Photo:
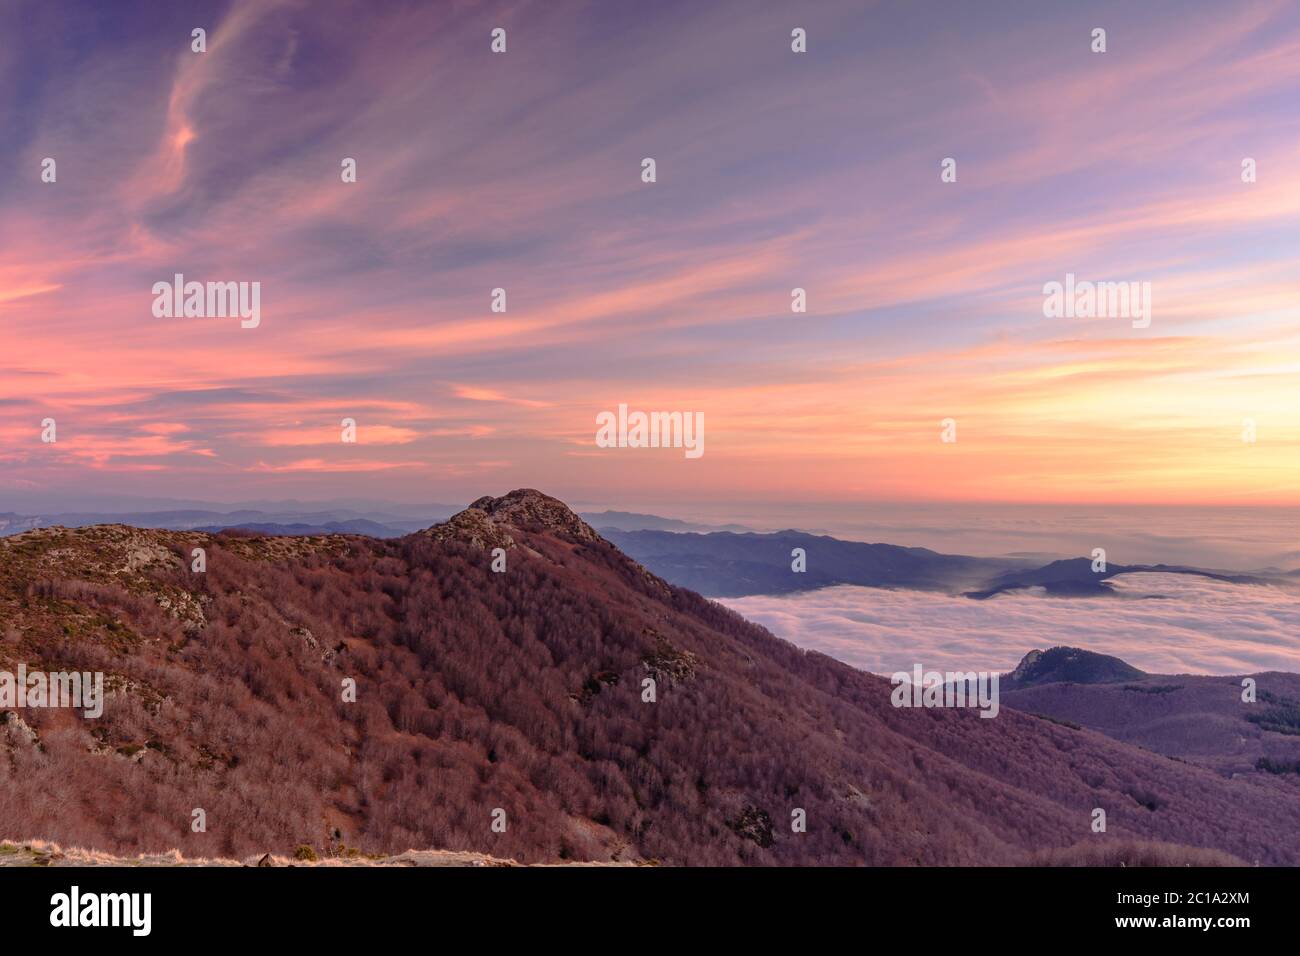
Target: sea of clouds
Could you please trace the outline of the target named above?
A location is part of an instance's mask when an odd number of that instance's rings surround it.
[[[1067,645],[1116,656],[1146,672],[1233,675],[1274,670],[1300,672],[1300,594],[1270,586],[1233,584],[1190,575],[1139,573],[1112,578],[1118,597],[1054,598],[1034,590],[1001,595],[984,601],[927,592],[843,586],[790,595],[725,599],[721,602],[800,647],[818,650],[849,664],[878,674],[911,669],[915,663],[940,670],[1011,670],[1030,649]]]

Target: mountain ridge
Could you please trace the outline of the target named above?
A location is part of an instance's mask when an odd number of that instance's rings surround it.
[[[992,721],[963,710],[910,710],[891,707],[889,682],[785,642],[693,592],[661,582],[549,496],[524,491],[476,501],[464,517],[394,540],[341,535],[293,537],[144,530],[120,526],[38,530],[0,540],[0,665],[103,671],[112,693],[98,722],[58,709],[31,709],[0,727],[0,762],[11,784],[0,790],[0,838],[44,839],[125,854],[178,848],[187,856],[234,858],[306,844],[322,852],[396,853],[411,847],[486,853],[523,862],[660,860],[669,863],[992,864],[1026,862],[1039,853],[1092,853],[1091,810],[1106,807],[1111,831],[1100,840],[1163,842],[1214,849],[1248,862],[1300,863],[1293,825],[1300,790],[1271,774],[1235,780],[1008,708]],[[511,538],[506,571],[495,573],[482,529]],[[206,549],[206,571],[191,570],[193,548]],[[340,698],[341,680],[356,680],[356,701]],[[206,832],[189,827],[196,807],[206,810]],[[807,831],[790,829],[795,810],[806,814]],[[490,825],[497,809],[510,821],[502,833]]]

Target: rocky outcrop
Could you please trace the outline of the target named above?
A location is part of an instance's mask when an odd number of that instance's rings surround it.
[[[1046,650],[1031,650],[1004,680],[1011,687],[1021,687],[1058,682],[1090,684],[1106,683],[1142,679],[1146,674],[1118,658],[1072,647],[1060,646]]]
[[[773,845],[773,823],[771,817],[765,810],[751,805],[746,805],[735,819],[727,821],[727,826],[740,837],[751,841],[766,849]]]
[[[0,711],[0,732],[4,733],[10,742],[19,742],[30,745],[40,744],[37,732],[25,722],[17,711]]]
[[[562,501],[532,489],[518,489],[500,497],[484,496],[445,522],[429,529],[424,533],[438,540],[459,540],[483,549],[515,547],[515,538],[509,530],[544,532],[573,541],[596,543],[605,540]]]
[[[499,548],[510,549],[515,546],[515,540],[505,529],[494,521],[484,512],[472,507],[457,514],[447,521],[423,532],[435,540],[444,541],[459,541],[484,550]]]
[[[696,655],[688,651],[680,651],[663,638],[656,635],[657,641],[655,652],[642,659],[643,666],[656,680],[680,683],[695,677],[700,662]]]

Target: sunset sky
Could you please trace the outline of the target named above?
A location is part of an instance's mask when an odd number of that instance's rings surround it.
[[[1300,505],[1300,6],[1295,3],[860,3],[303,3],[4,3],[0,25],[0,495],[50,489],[197,498],[338,497],[454,502],[528,485],[565,498],[608,501],[971,501]],[[706,453],[595,447],[595,417],[618,407],[704,412]],[[1042,287],[1070,272],[1082,279],[1151,282],[1154,307],[1149,329],[1120,318],[1044,318]],[[261,282],[261,327],[221,318],[154,318],[151,286],[173,277]],[[791,288],[807,288],[808,314],[790,314]],[[508,313],[489,311],[492,288],[507,289]],[[339,441],[342,418],[358,421],[358,443]],[[790,51],[792,28],[808,30],[808,53]],[[658,182],[641,183],[641,158],[656,158]],[[192,28],[208,30],[207,53],[190,52]],[[1092,28],[1107,29],[1107,53],[1090,52]],[[491,53],[489,32],[507,29],[507,53]],[[342,158],[357,159],[358,183],[341,182]],[[943,418],[957,420],[957,443],[939,441]],[[957,159],[957,182],[939,181],[944,157]],[[44,418],[57,420],[58,443],[40,442]],[[41,182],[43,158],[57,160],[57,183]],[[1245,157],[1257,161],[1257,182],[1242,183]]]

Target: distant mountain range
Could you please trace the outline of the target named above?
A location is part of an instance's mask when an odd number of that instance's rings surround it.
[[[665,579],[710,597],[735,597],[757,594],[781,594],[843,584],[935,590],[954,590],[974,586],[1019,565],[1014,561],[943,554],[926,549],[852,542],[790,530],[768,534],[719,532],[705,534],[656,531],[622,532],[602,528],[607,537],[625,553]],[[806,571],[793,571],[795,549],[801,549],[806,559]]]
[[[670,582],[712,597],[782,594],[838,585],[850,585],[944,591],[982,600],[1015,590],[1034,588],[1053,596],[1105,597],[1116,593],[1107,581],[1120,573],[1151,572],[1195,575],[1236,583],[1275,583],[1295,579],[1285,575],[1235,574],[1171,565],[1108,565],[1105,571],[1093,573],[1091,560],[1085,558],[1058,560],[1041,567],[1024,558],[989,558],[944,554],[926,549],[847,541],[795,531],[737,534],[723,531],[705,534],[656,531],[621,531],[605,528],[605,535],[627,554]],[[795,549],[802,550],[807,570],[794,571]]]
[[[1181,574],[1189,574],[1232,583],[1247,584],[1264,584],[1277,579],[1278,575],[1269,576],[1225,573],[1183,566],[1163,565],[1128,565],[1108,564],[1105,571],[1093,571],[1091,559],[1076,558],[1055,561],[1043,567],[1030,570],[1013,570],[997,577],[981,590],[969,592],[967,596],[978,599],[984,599],[1009,591],[1028,588],[1040,588],[1050,596],[1103,596],[1115,593],[1107,581],[1117,575],[1142,572]]]
[[[523,861],[610,860],[698,864],[1012,864],[1043,860],[1300,863],[1300,787],[1287,775],[1256,771],[1234,779],[1047,716],[1056,677],[1128,675],[1111,665],[1049,660],[1025,667],[1014,694],[1041,694],[985,720],[972,710],[897,708],[888,681],[784,642],[719,605],[666,582],[619,551],[560,501],[527,489],[479,500],[444,523],[395,540],[352,535],[278,536],[106,526],[34,530],[0,539],[0,669],[102,671],[112,692],[99,720],[62,708],[0,710],[0,839],[40,838],[108,852],[151,853],[175,847],[187,857],[237,857],[302,847],[314,854],[399,853],[410,848],[472,851]],[[1096,807],[1107,810],[1107,833],[1091,832]],[[205,809],[206,831],[191,829],[194,807]],[[192,570],[194,548],[205,549],[205,571]],[[940,559],[902,549],[898,561]]]
[[[357,534],[380,538],[399,537],[413,530],[401,525],[387,525],[366,519],[352,519],[341,521],[327,521],[317,524],[301,522],[286,523],[268,522],[245,522],[199,526],[192,529],[212,533],[218,533],[224,530],[240,530],[269,535],[296,536],[300,535]]]
[[[793,530],[764,533],[733,525],[710,526],[631,511],[581,512],[579,516],[636,561],[666,580],[712,598],[793,593],[838,585],[898,588],[962,593],[977,600],[1031,587],[1051,596],[1102,597],[1115,595],[1109,580],[1124,573],[1153,572],[1196,575],[1234,583],[1295,583],[1300,572],[1229,573],[1185,566],[1109,564],[1104,572],[1093,572],[1089,558],[1060,559],[1043,565],[1030,557],[975,557],[940,553],[929,549],[850,541]],[[214,533],[232,529],[271,535],[357,534],[383,539],[401,537],[456,514],[461,509],[446,505],[428,505],[418,517],[380,511],[354,512],[348,509],[268,511],[245,509],[226,512],[198,509],[129,513],[88,512],[35,515],[0,513],[0,537],[43,527],[80,527],[102,524]],[[803,551],[805,571],[793,570],[795,549]]]
[[[460,509],[446,505],[429,505],[418,518],[380,512],[357,513],[347,509],[266,511],[251,509],[228,511],[200,509],[136,512],[71,512],[29,515],[0,512],[0,536],[16,534],[37,528],[56,527],[81,527],[105,524],[123,524],[141,528],[216,531],[231,528],[254,530],[270,534],[302,534],[353,533],[385,538],[404,535],[450,516]]]
[[[637,531],[646,530],[680,532],[700,531],[745,532],[755,530],[744,526],[733,524],[713,525],[690,522],[641,513],[608,510],[600,512],[580,512],[580,517],[594,527],[603,531],[607,529],[619,531]]]

